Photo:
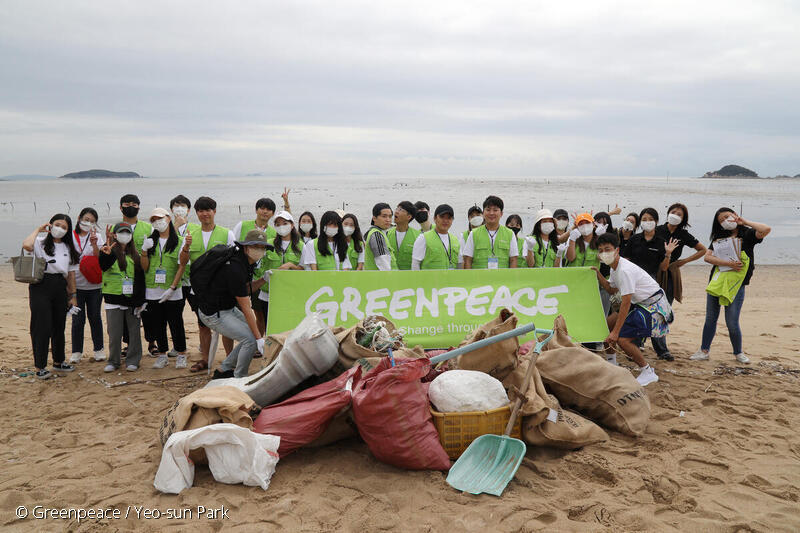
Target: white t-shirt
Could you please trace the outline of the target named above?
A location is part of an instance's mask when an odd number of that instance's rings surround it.
[[[619,289],[620,296],[631,295],[631,302],[634,304],[644,301],[658,291],[660,287],[656,281],[644,270],[639,266],[624,258],[620,258],[616,270],[612,268],[610,272],[609,283],[612,287]]]
[[[397,249],[398,251],[400,248],[402,243],[407,232],[408,231],[402,232],[396,230],[395,233],[395,238]]]
[[[469,234],[465,243],[461,251],[461,255],[467,257],[474,257],[474,247],[473,238],[474,230],[469,233]],[[510,241],[509,254],[509,258],[519,256],[519,251],[516,237],[514,236]],[[493,242],[499,228],[495,231],[489,231],[490,242]]]
[[[207,249],[210,238],[214,230],[208,231],[201,231],[203,241],[204,249]],[[234,234],[230,229],[228,232],[227,246],[233,246],[235,243],[235,239]]]
[[[90,234],[88,233],[84,236],[80,236],[73,232],[73,244],[81,255],[81,258],[94,255],[94,249],[91,244],[90,239]],[[102,288],[102,283],[94,284],[88,282],[78,268],[75,273],[76,281],[76,288],[82,290],[95,290]],[[97,243],[98,249],[105,244],[105,237],[102,232],[97,231]]]
[[[412,255],[412,260],[417,261],[421,263],[425,258],[427,249],[427,242],[423,234],[420,234],[417,238],[414,243]],[[446,250],[449,251],[450,247],[450,242],[449,233],[441,234],[437,232],[437,234]],[[459,252],[457,262],[459,264],[463,263],[463,255],[459,248]]]
[[[527,259],[528,252],[531,251],[535,252],[538,251],[538,242],[534,236],[527,236],[524,240],[523,245],[523,249],[521,257],[525,260]],[[542,244],[546,249],[549,245],[549,240],[542,239]]]
[[[40,236],[34,241],[33,253],[35,257],[44,258],[48,263],[46,264],[45,273],[50,274],[62,274],[66,278],[70,271],[77,272],[79,268],[78,264],[71,265],[69,249],[64,242],[54,242],[54,246],[53,255],[47,255],[44,250],[44,241],[47,236]],[[52,263],[48,261],[56,261]]]
[[[301,256],[301,266],[306,270],[312,270],[311,265],[316,263],[316,240],[314,240],[304,246]],[[329,242],[329,246],[336,261],[337,270],[353,270],[349,259],[346,255],[344,261],[340,263],[337,251],[337,247],[335,243]]]
[[[150,258],[150,268],[157,268],[159,255],[166,245],[167,238],[160,238],[155,253]],[[145,296],[147,300],[159,300],[167,290],[156,286],[156,288],[146,288],[146,292]],[[169,301],[178,301],[183,298],[183,294],[181,290],[175,290],[168,300]],[[172,283],[173,279],[167,279],[167,283]],[[182,242],[179,241],[178,246],[182,246]]]

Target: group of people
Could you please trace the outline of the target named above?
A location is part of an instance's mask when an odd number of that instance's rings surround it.
[[[672,302],[682,298],[681,267],[702,257],[713,266],[712,275],[722,270],[742,273],[725,306],[725,317],[735,357],[741,363],[749,362],[743,351],[739,315],[754,266],[754,247],[771,231],[767,225],[745,220],[731,209],[721,207],[715,215],[708,249],[689,232],[689,209],[679,202],[668,207],[665,223],[659,224],[659,211],[650,207],[626,215],[617,228],[611,217],[622,214],[619,208],[606,212],[569,213],[563,209],[539,209],[529,233],[523,232],[523,218],[513,213],[504,218],[504,200],[493,195],[467,210],[468,228],[459,236],[450,231],[456,214],[451,205],[441,204],[432,211],[426,202],[375,203],[368,228],[363,232],[356,214],[327,210],[318,220],[309,210],[295,218],[285,189],[280,212],[272,199],[262,198],[255,203],[255,218],[239,222],[232,230],[215,224],[217,202],[204,195],[193,203],[182,194],[170,199],[168,210],[157,206],[141,221],[139,197],[129,193],[120,198],[121,221],[101,229],[97,212],[91,206],[81,210],[75,228],[69,215],[57,214],[32,232],[23,242],[24,249],[47,261],[43,281],[30,285],[31,335],[37,378],[48,379],[48,351],[52,348],[53,370],[69,373],[83,357],[85,321],[89,320],[95,361],[106,361],[105,372],[114,372],[124,364],[128,371],[138,370],[144,350],[141,330],[154,368],[165,368],[173,358],[176,369],[188,367],[183,311],[187,301],[197,316],[201,358],[190,367],[193,373],[207,369],[213,332],[221,336],[227,356],[213,377],[246,377],[252,357],[261,357],[269,307],[269,280],[274,270],[416,270],[592,267],[597,273],[598,289],[610,332],[601,349],[611,353],[617,345],[640,366],[639,381],[644,386],[659,379],[642,355],[641,345],[649,336],[659,359],[673,360],[665,338],[673,319]],[[719,297],[708,295],[701,347],[690,359],[707,360],[721,308]],[[743,255],[739,259],[714,255],[714,242],[735,238]],[[72,316],[72,353],[68,363],[64,354],[66,316]],[[106,310],[108,355],[104,345],[101,306]],[[685,246],[695,251],[683,258]],[[190,221],[192,208],[198,222]]]

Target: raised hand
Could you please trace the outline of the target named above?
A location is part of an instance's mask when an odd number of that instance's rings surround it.
[[[665,250],[668,256],[672,254],[672,253],[678,246],[680,242],[680,240],[678,239],[670,238],[669,242],[665,244]]]
[[[282,199],[283,199],[284,205],[289,205],[289,197],[290,189],[285,187],[284,186],[284,191],[281,195]]]

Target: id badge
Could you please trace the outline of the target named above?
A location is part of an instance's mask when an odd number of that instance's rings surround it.
[[[134,290],[134,285],[133,280],[127,278],[122,280],[122,294],[125,295],[129,295],[133,294]]]
[[[157,269],[155,272],[155,277],[154,282],[157,284],[162,284],[166,283],[166,277],[167,271],[164,269]]]
[[[488,260],[488,269],[498,269],[499,267],[498,257],[489,257]]]

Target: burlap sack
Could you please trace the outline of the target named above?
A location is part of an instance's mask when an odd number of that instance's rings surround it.
[[[555,335],[542,351],[536,364],[544,383],[557,398],[562,405],[573,408],[582,414],[609,428],[631,436],[640,436],[644,434],[650,417],[651,409],[647,393],[627,369],[613,365],[572,341],[568,334],[563,316],[558,316],[554,324]]]
[[[352,418],[352,411],[350,405],[347,408],[335,416],[323,434],[315,440],[305,446],[313,448],[325,446],[345,439],[357,436],[357,430],[354,422]]]
[[[558,407],[558,402],[547,394],[537,368],[534,368],[532,377],[525,396],[526,400],[521,407],[519,416],[523,417],[522,421],[523,425],[537,426],[545,420],[550,410]],[[519,356],[519,363],[515,370],[506,377],[501,384],[510,392],[509,397],[513,402],[515,398],[511,392],[515,387],[518,392],[522,390],[524,378],[531,360],[531,355]]]
[[[387,353],[375,351],[369,348],[359,345],[356,339],[356,329],[363,326],[363,322],[359,322],[357,325],[343,331],[338,334],[336,339],[340,341],[339,358],[340,371],[344,371],[355,365],[358,361],[364,359],[369,363],[369,368],[364,367],[366,371],[374,367],[380,359],[386,357]],[[426,356],[423,347],[418,345],[412,348],[406,347],[395,350],[393,352],[394,357],[414,359]],[[396,332],[396,326],[389,320],[379,315],[378,318],[386,323],[386,328],[391,333]]]
[[[248,395],[236,387],[225,386],[199,389],[176,401],[167,412],[159,429],[159,437],[162,447],[174,432],[198,428],[217,423],[231,423],[249,429],[253,428],[253,420],[249,413],[257,405]],[[195,463],[202,464],[206,462],[205,451],[201,448],[192,451],[190,457]]]
[[[516,368],[519,345],[518,337],[514,337],[462,355],[457,358],[456,367],[460,369],[481,371],[489,374],[497,379],[502,381]],[[517,318],[510,310],[503,308],[497,318],[475,329],[458,345],[461,347],[492,336],[509,331],[517,327]]]
[[[594,423],[573,412],[557,407],[558,416],[556,422],[546,419],[539,424],[533,424],[534,418],[523,419],[522,434],[526,443],[533,445],[550,447],[569,450],[573,450],[608,440],[608,436],[606,432]]]

